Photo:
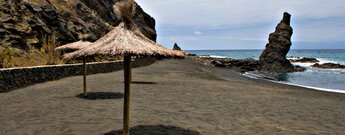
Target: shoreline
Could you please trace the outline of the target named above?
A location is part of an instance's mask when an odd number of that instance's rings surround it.
[[[345,90],[331,89],[323,88],[308,86],[301,85],[289,83],[279,82],[275,82],[278,83],[279,83],[287,85],[295,86],[305,88],[314,90],[318,91],[329,92],[334,93],[345,94]]]
[[[287,85],[291,86],[295,86],[303,88],[311,89],[317,91],[329,92],[334,93],[345,94],[345,90],[336,89],[326,88],[316,87],[304,85],[302,85],[281,81],[272,80],[263,78],[256,77],[252,77],[251,75],[246,74],[246,72],[244,73],[239,73],[242,75],[249,78],[254,79],[266,81],[274,83]]]
[[[256,82],[260,84],[266,84],[281,87],[295,89],[303,89],[303,90],[319,92],[335,94],[345,94],[345,91],[341,90],[331,89],[320,88],[316,87],[306,86],[296,84],[280,82],[281,81],[276,81],[262,78],[258,78],[252,77],[245,75],[239,71],[238,71],[235,69],[229,69],[217,67],[210,67],[208,68],[213,68],[216,70],[228,70],[228,71],[230,74],[236,73],[239,76],[248,79],[248,80]],[[228,78],[223,76],[216,73],[214,75],[225,77],[223,79],[224,79],[228,80],[226,79]],[[202,65],[200,66],[204,66],[206,65]],[[233,72],[234,73],[231,73],[229,72]],[[217,72],[219,71],[215,71]]]
[[[318,91],[330,92],[334,93],[345,94],[345,90],[338,89],[326,88],[312,86],[297,84],[281,81],[274,80],[263,78],[265,77],[255,74],[245,74],[249,72],[245,71],[241,71],[241,70],[237,68],[223,68],[228,70],[234,71],[245,77],[256,80],[260,80],[269,82],[273,83],[282,84],[286,85],[299,87],[313,90]],[[186,58],[189,59],[200,65],[213,67],[218,68],[222,68],[224,67],[216,67],[211,64],[212,59],[213,60],[226,59],[234,59],[229,57],[224,58],[220,57],[202,56],[194,56]],[[333,70],[331,69],[324,69],[327,70]],[[255,75],[257,76],[252,76]]]
[[[266,81],[274,83],[281,84],[285,85],[298,87],[303,88],[309,89],[317,91],[327,92],[334,93],[345,94],[345,90],[336,89],[324,88],[310,86],[295,84],[281,81],[277,81],[268,79],[260,78],[252,77],[248,75],[245,75],[245,73],[243,74],[239,73],[242,75],[249,78],[254,79]]]

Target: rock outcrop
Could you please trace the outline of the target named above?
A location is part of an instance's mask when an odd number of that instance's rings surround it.
[[[314,63],[321,62],[315,58],[299,58],[297,59],[290,59],[290,62],[305,63]]]
[[[317,63],[311,66],[313,67],[327,69],[345,69],[345,65],[337,64],[333,63],[329,63],[319,64]]]
[[[283,18],[279,24],[277,26],[275,32],[271,33],[269,36],[269,42],[266,46],[266,48],[261,55],[260,58],[261,66],[262,64],[261,70],[273,72],[294,72],[292,71],[300,70],[300,68],[295,68],[286,57],[286,56],[289,51],[292,44],[291,41],[291,37],[293,33],[293,29],[290,25],[291,14],[285,12]]]
[[[173,50],[176,50],[181,51],[181,49],[177,44],[176,42],[173,47]]]
[[[186,54],[189,56],[196,56],[198,55],[191,53]]]
[[[207,66],[217,67],[228,68],[237,71],[241,72],[254,71],[260,71],[262,66],[260,61],[250,58],[242,59],[224,58],[216,58],[208,57],[190,56],[189,59],[198,64],[204,65]],[[295,70],[300,71],[306,70],[305,69],[304,67],[296,66],[295,65]]]
[[[38,0],[0,0],[0,50],[9,47],[18,48],[25,51],[36,49],[39,50],[46,44],[55,44],[56,46],[80,40],[81,35],[89,35],[87,40],[91,41],[95,41],[118,25],[121,19],[113,10],[113,5],[120,0]],[[154,41],[156,40],[155,21],[154,19],[143,11],[139,5],[136,5],[135,15],[134,19],[143,34]],[[55,43],[44,43],[49,41]]]
[[[260,62],[257,60],[248,58],[246,59],[240,59],[224,58],[220,58],[204,57],[200,57],[196,56],[194,57],[187,57],[191,60],[196,63],[207,66],[218,67],[229,68],[238,71],[243,72],[250,71],[259,70],[260,66]]]
[[[258,60],[248,58],[246,59],[230,59],[216,60],[212,61],[212,64],[216,66],[216,67],[220,67],[233,68],[237,69],[241,71],[254,71],[259,69],[260,68],[260,64]]]

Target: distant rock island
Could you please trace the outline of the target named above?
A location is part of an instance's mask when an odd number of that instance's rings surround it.
[[[345,66],[340,64],[331,63],[327,63],[321,64],[317,63],[311,66],[313,67],[327,69],[345,69]]]
[[[261,70],[267,71],[278,72],[289,72],[305,70],[303,68],[292,65],[289,60],[287,60],[286,56],[289,51],[292,44],[291,39],[292,33],[293,35],[293,30],[290,24],[291,15],[289,13],[285,12],[281,21],[277,26],[275,32],[271,33],[269,36],[269,42],[266,46],[266,48],[260,56]]]
[[[315,68],[330,69],[344,69],[345,67],[345,65],[343,65],[336,63],[326,63],[320,64],[320,61],[318,59],[314,58],[310,58],[302,57],[304,58],[290,59],[290,62],[297,63],[316,63],[311,66]]]
[[[182,50],[177,44],[176,42],[173,47],[173,50],[176,50],[181,51]]]
[[[315,58],[298,58],[296,59],[290,59],[290,62],[301,63],[314,63],[321,62]]]

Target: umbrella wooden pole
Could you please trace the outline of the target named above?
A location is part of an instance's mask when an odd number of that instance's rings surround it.
[[[123,124],[123,135],[129,135],[129,123],[130,105],[130,92],[131,74],[131,70],[132,66],[131,61],[131,55],[125,55],[124,58],[124,86],[125,92],[124,101]]]
[[[87,73],[86,60],[84,56],[83,59],[83,88],[84,96],[87,96],[87,89],[86,91],[87,87],[86,79]]]

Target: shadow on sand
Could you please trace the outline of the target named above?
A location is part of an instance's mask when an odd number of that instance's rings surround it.
[[[131,84],[139,84],[150,85],[151,83],[151,85],[155,84],[159,84],[157,82],[153,82],[143,81],[132,81]],[[123,83],[124,83],[124,82],[123,81]]]
[[[133,127],[130,130],[130,134],[133,135],[201,135],[199,132],[190,130],[188,129],[183,129],[178,127],[161,125],[141,125]],[[116,130],[118,131],[113,131],[103,134],[106,135],[122,135],[122,130]]]
[[[89,92],[86,97],[85,95],[84,97],[83,93],[76,95],[76,97],[83,99],[91,100],[95,100],[102,99],[102,100],[107,99],[122,99],[124,96],[125,95],[121,93],[107,92]]]

